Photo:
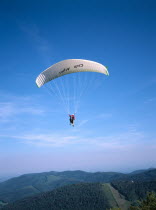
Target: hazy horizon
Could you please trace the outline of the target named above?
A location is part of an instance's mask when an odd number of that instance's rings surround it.
[[[142,170],[155,170],[156,168],[151,167],[149,168],[140,168],[130,171],[123,171],[125,170],[119,171],[112,171],[114,170],[108,171],[101,171],[103,170],[99,171],[101,170],[97,171],[92,171],[78,170],[80,169],[74,170],[61,170],[63,171],[59,170],[61,171],[57,170],[59,171],[55,170],[46,171],[42,171],[34,172],[36,171],[32,172],[21,173],[11,174],[0,174],[0,179],[3,178],[8,178],[8,179],[24,175],[29,174],[33,174],[46,173],[53,172],[51,171],[57,172],[61,172],[72,171],[70,172],[77,171],[81,171],[90,173],[105,172],[113,172],[127,174],[137,171]]]

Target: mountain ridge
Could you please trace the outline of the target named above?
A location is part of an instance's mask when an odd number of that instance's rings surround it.
[[[13,178],[1,183],[0,184],[0,200],[6,202],[13,202],[17,200],[38,194],[44,192],[50,191],[63,186],[68,185],[82,183],[93,183],[97,182],[102,183],[108,183],[121,180],[124,181],[140,181],[138,180],[145,181],[155,181],[156,179],[156,169],[151,169],[153,170],[147,170],[143,172],[135,174],[126,174],[115,172],[86,172],[78,170],[77,171],[73,171],[55,172],[55,171],[39,173],[25,174],[18,177]]]

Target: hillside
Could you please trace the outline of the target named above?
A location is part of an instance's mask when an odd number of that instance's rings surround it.
[[[122,180],[128,180],[126,181],[130,180],[129,181],[131,180],[140,182],[147,181],[156,181],[156,169],[147,169],[149,170],[144,170],[141,172],[134,173],[134,172],[127,175],[128,176],[122,177]]]
[[[128,202],[124,199],[122,195],[118,194],[109,184],[91,183],[83,183],[79,184],[76,184],[68,186],[65,186],[58,189],[53,190],[53,191],[41,194],[37,196],[24,199],[8,205],[1,210],[42,210],[40,209],[48,210],[52,209],[53,210],[88,210],[101,210],[109,209],[113,207],[122,207],[123,210],[128,208],[127,207],[129,206],[129,202]]]
[[[0,200],[4,202],[11,202],[30,196],[43,192],[51,191],[52,190],[59,187],[67,185],[72,184],[83,182],[101,182],[103,183],[110,182],[116,179],[120,178],[124,176],[125,175],[121,173],[109,172],[103,172],[91,173],[80,171],[67,171],[63,172],[49,172],[23,175],[15,178],[13,178],[2,183],[0,183]]]
[[[149,169],[151,170],[147,170],[140,173],[132,173],[127,176],[128,177],[123,177],[123,179],[115,180],[111,182],[111,185],[116,189],[122,194],[126,197],[126,199],[132,202],[134,202],[137,200],[143,199],[145,198],[148,191],[152,191],[156,192],[156,169]]]
[[[150,169],[146,169],[136,170],[128,174],[130,175],[134,174],[132,175],[136,174],[139,174],[145,172],[145,171],[154,170],[156,168],[148,168]]]
[[[127,199],[132,200],[139,197],[141,192],[143,195],[146,194],[146,189],[144,193],[141,189],[142,184],[135,184],[142,182],[140,183],[146,182],[144,185],[147,185],[147,188],[151,190],[154,189],[150,187],[150,182],[156,181],[156,169],[151,170],[147,170],[140,173],[135,173],[125,174],[113,172],[102,172],[92,173],[81,171],[75,171],[53,172],[48,172],[32,174],[28,174],[13,178],[2,183],[0,183],[0,201],[4,203],[8,203],[13,202],[17,200],[31,196],[36,195],[43,192],[47,192],[62,186],[74,184],[79,183],[97,183],[95,182],[104,183],[111,183],[121,194],[125,195]],[[126,192],[129,192],[132,187],[132,192],[135,187],[139,189],[137,194],[132,193],[131,197],[126,194]]]
[[[111,183],[112,186],[120,192],[120,193],[124,195],[126,199],[132,202],[135,202],[136,200],[140,200],[145,198],[147,194],[147,192],[156,192],[156,181],[115,181]]]
[[[0,179],[0,183],[10,179],[15,176],[1,176]]]

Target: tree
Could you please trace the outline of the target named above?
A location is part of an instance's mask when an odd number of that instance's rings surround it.
[[[131,205],[130,210],[156,210],[156,194],[154,192],[150,192],[146,195],[148,196],[145,198],[146,199],[138,202],[138,206],[132,206]]]

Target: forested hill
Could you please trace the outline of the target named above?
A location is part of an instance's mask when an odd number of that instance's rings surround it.
[[[120,193],[124,195],[126,199],[132,202],[135,202],[136,200],[140,200],[145,198],[147,194],[147,192],[155,192],[156,194],[156,181],[123,181],[119,180],[121,181],[115,181],[110,184]]]
[[[122,181],[124,182],[118,181],[118,185],[111,186],[109,183],[83,183],[65,186],[54,190],[50,192],[43,193],[36,196],[31,197],[20,200],[9,204],[2,208],[2,210],[44,210],[74,210],[104,210],[116,207],[118,207],[123,210],[128,210],[131,204],[135,204],[136,200],[143,199],[147,192],[152,191],[156,191],[156,181],[146,182],[138,182]],[[115,189],[119,188],[120,192]],[[123,193],[122,195],[121,190]],[[127,197],[129,200],[128,202]]]
[[[156,180],[156,169],[153,170],[147,170],[140,173],[134,174],[125,174],[113,172],[102,172],[92,173],[81,171],[76,171],[54,172],[50,172],[31,174],[24,175],[14,178],[13,178],[2,183],[0,183],[0,201],[7,202],[9,203],[18,200],[44,192],[50,191],[54,189],[58,188],[62,186],[85,182],[92,183],[96,182],[103,183],[107,183],[112,182],[114,187],[124,194],[122,190],[125,187],[121,187],[123,181],[136,181],[144,182],[147,181],[151,182]],[[118,179],[118,182],[114,182],[115,180],[117,181]]]
[[[80,184],[76,184],[62,187],[54,190],[50,192],[44,193],[37,196],[24,199],[8,205],[3,208],[3,210],[58,210],[93,210],[104,210],[109,209],[113,207],[120,207],[124,210],[125,209],[129,206],[129,202],[120,197],[122,197],[122,195],[118,195],[117,192],[113,193],[112,187],[108,184],[92,183],[82,183]]]
[[[140,172],[134,173],[135,172],[128,174],[126,175],[128,176],[122,177],[121,181],[122,180],[128,180],[126,181],[131,180],[140,182],[141,180],[141,182],[146,181],[156,181],[156,169],[148,169],[150,170],[145,170],[145,171],[138,173]]]
[[[156,169],[150,169],[152,170],[145,171],[141,173],[135,174],[131,174],[127,177],[122,179],[112,181],[111,184],[115,189],[116,189],[122,194],[130,201],[133,201],[143,199],[146,197],[147,192],[152,192],[152,191],[156,192]]]
[[[64,172],[50,172],[31,174],[24,175],[14,178],[13,178],[2,183],[0,183],[0,200],[4,201],[5,202],[11,202],[30,196],[43,192],[46,192],[65,185],[73,184],[83,182],[99,182],[103,183],[110,182],[116,179],[127,176],[121,173],[111,172],[103,172],[91,173],[80,171],[66,171]]]

